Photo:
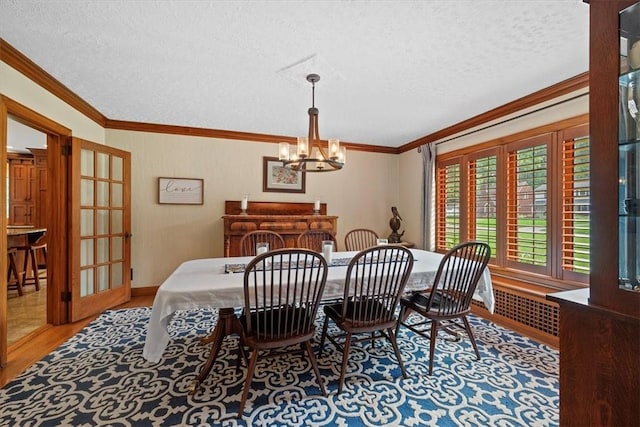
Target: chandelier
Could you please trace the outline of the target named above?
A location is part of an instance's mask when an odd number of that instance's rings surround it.
[[[306,78],[312,85],[312,107],[308,109],[309,123],[308,136],[297,138],[297,147],[290,147],[287,142],[283,142],[279,143],[279,159],[287,167],[297,171],[306,172],[326,172],[340,170],[344,166],[346,159],[346,147],[340,147],[339,139],[328,139],[326,147],[322,147],[318,129],[318,119],[319,111],[315,106],[315,85],[320,79],[319,74],[309,74]]]

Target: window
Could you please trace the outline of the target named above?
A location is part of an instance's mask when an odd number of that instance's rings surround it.
[[[507,145],[506,159],[506,208],[506,259],[509,266],[539,273],[548,273],[548,264],[547,201],[547,187],[548,151],[550,147],[551,135],[540,137]]]
[[[445,250],[454,246],[460,242],[460,163],[453,163],[444,165],[438,168],[438,191],[437,198],[438,202],[437,221],[437,247]]]
[[[562,193],[562,267],[563,275],[568,278],[575,278],[575,273],[589,274],[590,240],[590,182],[589,141],[588,137],[580,136],[574,138],[570,137],[562,142],[562,166],[563,170]]]
[[[488,243],[491,248],[492,254],[497,254],[497,237],[496,218],[498,205],[498,201],[496,195],[497,159],[496,150],[491,150],[491,153],[481,153],[478,158],[471,158],[468,163],[469,189],[467,201],[469,208],[468,218],[470,223],[469,231],[469,238],[472,240],[479,240]]]
[[[502,274],[518,276],[534,274],[548,282],[569,281],[587,283],[589,271],[589,142],[587,125],[569,126],[563,129],[559,123],[558,130],[535,135],[535,131],[528,132],[532,137],[483,143],[477,151],[452,152],[439,157],[437,167],[437,184],[436,249],[444,252],[461,241],[478,240],[488,243],[492,250],[492,265],[501,269]]]

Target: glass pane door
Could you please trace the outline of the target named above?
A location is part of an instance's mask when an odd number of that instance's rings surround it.
[[[129,231],[130,216],[128,199],[129,191],[128,175],[129,153],[81,140],[73,140],[79,142],[78,146],[74,145],[77,175],[79,192],[77,200],[79,241],[78,251],[79,261],[78,276],[79,282],[73,291],[72,306],[78,306],[73,302],[78,299],[83,300],[82,308],[73,309],[74,313],[104,310],[101,304],[113,305],[113,301],[123,302],[129,298],[130,293],[129,266]],[[85,309],[86,304],[93,308],[89,310]]]

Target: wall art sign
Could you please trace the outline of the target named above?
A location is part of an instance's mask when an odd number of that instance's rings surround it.
[[[184,204],[203,205],[203,192],[204,180],[196,178],[180,178],[158,177],[158,204]]]

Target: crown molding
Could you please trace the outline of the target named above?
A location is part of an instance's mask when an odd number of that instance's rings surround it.
[[[0,60],[18,71],[34,82],[82,113],[98,124],[103,126],[107,120],[105,116],[75,93],[60,82],[23,54],[8,43],[4,39],[0,38]]]
[[[42,87],[105,128],[112,129],[194,136],[273,143],[286,142],[296,143],[294,137],[246,132],[191,127],[185,126],[156,124],[109,119],[88,103],[0,37],[0,60],[18,71]],[[589,86],[589,73],[585,72],[579,75],[469,119],[420,138],[398,147],[388,147],[342,141],[341,144],[351,150],[389,154],[399,154],[413,149],[427,143],[439,140],[524,109]]]
[[[157,124],[107,119],[105,128],[109,129],[156,133],[170,134],[214,138],[272,143],[288,142],[294,144],[298,141],[295,137],[278,135],[256,133],[214,129],[174,125]],[[398,149],[393,147],[389,147],[370,145],[340,141],[341,145],[346,147],[351,150],[383,153],[388,154],[398,154]]]
[[[565,80],[554,85],[533,93],[464,121],[417,139],[402,146],[398,149],[400,153],[408,151],[428,143],[434,142],[506,116],[567,94],[589,87],[589,73],[585,72],[572,78]]]

